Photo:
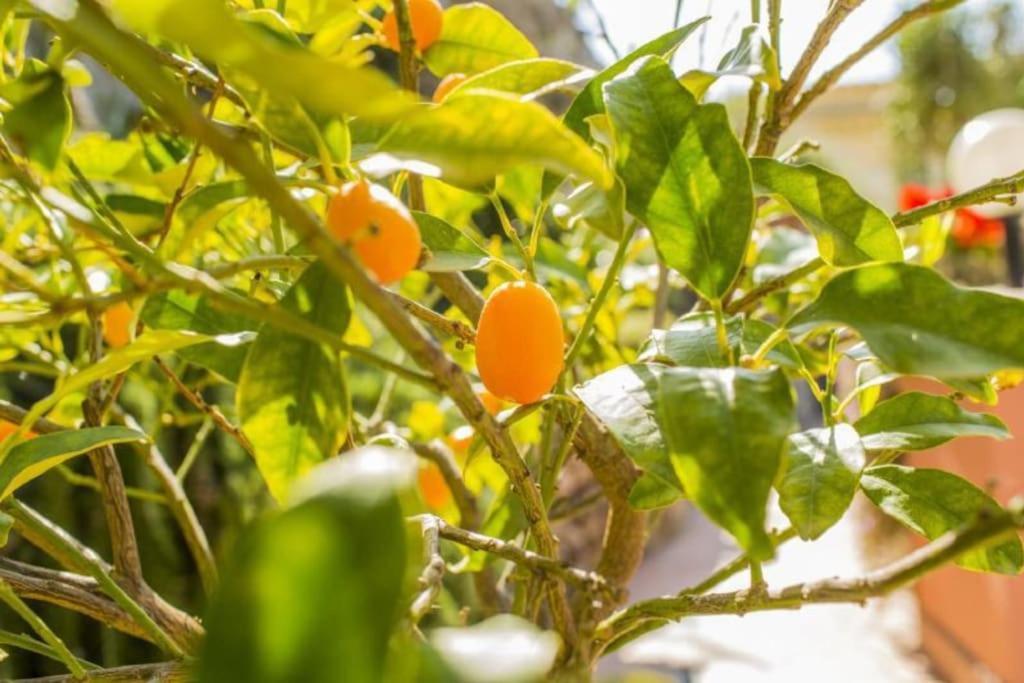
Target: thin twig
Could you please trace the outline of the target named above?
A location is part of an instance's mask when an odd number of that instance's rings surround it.
[[[777,94],[773,99],[774,103],[761,128],[755,152],[761,156],[770,156],[774,151],[782,134],[788,127],[792,120],[791,113],[794,100],[802,89],[812,69],[827,46],[835,32],[850,14],[862,4],[865,0],[832,0],[824,19],[817,26],[808,44],[791,73]]]
[[[1024,526],[1024,504],[1018,503],[1009,510],[983,513],[973,522],[956,531],[951,531],[888,566],[857,579],[832,579],[791,585],[777,590],[745,590],[714,594],[687,594],[641,601],[609,617],[598,628],[598,638],[607,644],[647,621],[654,620],[668,621],[694,615],[745,614],[750,612],[783,609],[798,609],[806,605],[830,603],[864,603],[867,599],[884,595],[918,579],[925,574],[971,550],[985,546]]]
[[[838,64],[827,71],[810,87],[803,93],[795,103],[789,117],[794,120],[802,114],[810,104],[838,82],[852,67],[911,23],[950,9],[964,2],[964,0],[926,0],[917,6],[905,11]]]
[[[186,683],[194,679],[187,664],[180,662],[165,662],[167,663],[135,665],[88,671],[88,681],[101,681],[105,683]],[[71,676],[49,676],[39,678],[14,680],[9,683],[77,683],[78,679]]]
[[[959,208],[996,201],[1012,205],[1016,204],[1016,195],[1024,191],[1024,169],[1016,174],[1003,178],[995,179],[981,186],[909,211],[898,213],[892,216],[893,223],[898,227],[919,223],[927,217]]]
[[[417,302],[411,300],[395,292],[389,292],[394,301],[410,314],[434,328],[446,334],[455,338],[462,344],[474,345],[476,336],[475,330],[470,326],[462,322],[450,319]]]
[[[224,432],[233,439],[247,452],[251,455],[255,454],[253,446],[242,430],[227,419],[217,406],[208,404],[198,393],[189,388],[167,364],[157,356],[153,356],[153,362],[170,381],[182,396],[197,409],[211,419]]]
[[[204,590],[209,596],[216,587],[218,580],[216,563],[207,536],[183,487],[181,481],[166,460],[154,441],[135,445],[142,455],[144,461],[157,478],[165,493],[166,502],[180,529],[197,567]],[[125,412],[118,416],[128,427],[141,430],[141,425],[129,414]]]
[[[420,517],[422,531],[424,568],[419,578],[421,592],[417,595],[409,609],[409,619],[413,625],[417,625],[430,610],[441,589],[446,566],[443,558],[440,553],[438,518],[428,515]]]
[[[544,556],[529,550],[523,549],[513,543],[456,527],[449,524],[442,519],[436,517],[440,537],[467,547],[495,555],[543,576],[558,578],[575,587],[592,593],[598,596],[608,597],[617,594],[619,590],[612,586],[601,576],[593,572],[574,567],[565,562]]]
[[[822,259],[816,258],[803,265],[789,272],[763,283],[756,287],[739,299],[730,303],[726,308],[726,312],[732,314],[746,311],[763,298],[773,293],[787,288],[794,283],[824,267],[825,263]]]
[[[83,679],[86,675],[85,669],[69,650],[65,644],[35,612],[17,595],[9,584],[0,578],[0,601],[5,603],[28,623],[37,634],[49,645],[60,660],[76,679]]]

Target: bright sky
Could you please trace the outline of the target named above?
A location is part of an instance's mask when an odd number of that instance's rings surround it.
[[[676,0],[592,0],[603,16],[611,38],[622,54],[663,32],[672,23]],[[684,0],[682,23],[686,23],[708,14],[713,14],[705,40],[705,67],[713,67],[720,56],[734,44],[740,28],[750,22],[750,0]],[[816,74],[837,62],[884,26],[912,2],[895,0],[868,0],[853,13],[836,34],[818,64]],[[799,56],[829,4],[828,0],[783,0],[782,59],[783,72],[787,73]],[[880,81],[890,78],[896,71],[898,64],[890,41],[887,47],[879,48],[849,73],[844,82]],[[700,56],[700,37],[694,36],[681,48],[678,58],[680,65],[698,65]],[[610,53],[598,39],[592,46],[606,61],[610,61]],[[990,4],[991,0],[967,0],[963,7],[976,8]],[[762,9],[768,5],[762,0]]]

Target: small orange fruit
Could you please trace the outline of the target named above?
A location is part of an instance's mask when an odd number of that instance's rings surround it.
[[[478,396],[488,413],[492,415],[496,415],[504,408],[504,401],[488,391],[478,392]]]
[[[519,281],[502,284],[492,293],[484,305],[477,329],[475,353],[478,372],[485,387],[497,397],[523,404],[537,401],[554,386],[562,369],[564,339],[560,315],[556,303],[544,288],[533,282]]]
[[[433,93],[432,100],[435,104],[443,101],[449,93],[468,79],[467,75],[462,73],[452,73],[443,78],[438,85]]]
[[[441,34],[443,19],[443,10],[438,0],[408,0],[408,8],[410,21],[417,49],[422,53],[438,40]],[[390,10],[384,17],[381,24],[381,30],[389,47],[396,52],[400,50],[400,42],[396,16],[394,10]]]
[[[431,509],[438,509],[444,507],[452,496],[443,477],[437,466],[432,463],[418,469],[418,485],[424,501]]]
[[[338,239],[352,246],[364,266],[383,284],[395,283],[417,265],[421,251],[421,239],[418,227],[409,211],[396,197],[383,187],[360,180],[344,184],[328,203],[327,228]]]
[[[104,310],[102,317],[104,339],[111,348],[120,348],[130,343],[132,339],[135,312],[127,302],[120,302]]]
[[[18,425],[4,420],[0,420],[0,443],[17,430]],[[30,430],[25,433],[25,438],[32,438],[37,434]]]

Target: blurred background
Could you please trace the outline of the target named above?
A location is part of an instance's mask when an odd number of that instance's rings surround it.
[[[838,681],[1024,681],[1024,582],[949,568],[910,590],[866,606],[813,607],[799,612],[695,619],[654,633],[616,652],[600,673],[609,680],[727,682],[760,681]],[[948,183],[944,159],[955,133],[971,118],[993,109],[1024,106],[1024,4],[1019,0],[967,0],[957,10],[917,23],[865,59],[804,115],[783,139],[780,149],[807,138],[821,146],[806,157],[849,178],[858,191],[889,211],[911,207],[943,193]],[[675,56],[680,68],[712,67],[749,21],[749,0],[488,0],[527,34],[542,54],[600,67],[676,24],[710,14],[715,18]],[[147,427],[158,425],[160,446],[173,463],[196,456],[187,480],[188,492],[217,550],[229,546],[239,529],[268,505],[263,485],[247,455],[177,398],[151,389],[161,378],[127,383],[123,400]],[[793,541],[765,571],[772,585],[836,575],[856,576],[905,553],[916,542],[862,505],[813,546]],[[735,555],[735,548],[693,510],[679,505],[659,513],[649,553],[631,589],[634,600],[674,591],[695,581]],[[146,574],[171,602],[198,612],[202,590],[165,507],[139,500],[135,507]],[[957,213],[944,227],[951,234],[937,267],[963,283],[1000,286],[1007,281],[1004,233],[978,216]],[[991,489],[1002,503],[1024,491],[1024,466],[1017,439],[1002,443],[965,439],[921,456],[918,463],[940,465]],[[24,498],[107,555],[103,516],[94,494],[81,488],[84,463],[76,463],[27,487]],[[141,114],[133,96],[93,63],[87,63],[95,78],[89,88],[76,91],[75,111],[81,126],[124,136]],[[100,661],[145,661],[157,658],[156,650],[59,609],[40,605],[39,611],[64,637]],[[838,33],[816,68],[817,74],[838,62],[914,2],[867,0]],[[827,0],[783,0],[782,57],[783,75],[795,62],[828,4]],[[0,397],[27,406],[50,391],[50,382],[21,368],[24,358],[0,359]],[[423,439],[445,429],[445,417],[428,397],[401,386],[394,402]],[[715,85],[708,98],[726,103],[739,122],[744,113],[747,82],[725,78]],[[369,413],[380,390],[378,375],[355,367],[351,386],[358,406]],[[57,673],[60,666],[23,657],[0,663],[0,679]],[[586,554],[586,546],[599,543],[600,515],[573,520],[570,551]],[[997,412],[1015,432],[1024,432],[1024,394],[1006,391]],[[152,488],[151,476],[137,458],[121,458],[130,484]],[[45,561],[14,537],[4,553],[28,562]],[[232,403],[224,386],[204,387],[209,401]],[[478,225],[497,224],[486,208],[473,217]],[[31,36],[36,54],[45,54],[46,35]],[[390,55],[378,55],[382,68],[393,68]],[[674,302],[674,313],[685,312],[685,302]]]

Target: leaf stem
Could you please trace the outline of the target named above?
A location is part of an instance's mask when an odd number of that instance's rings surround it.
[[[624,264],[629,245],[638,227],[638,223],[634,219],[624,230],[621,236],[612,261],[607,270],[602,284],[587,310],[584,320],[565,357],[563,374],[570,372],[573,365],[590,335],[596,322],[597,317],[603,308],[605,301],[613,286],[618,280],[619,274]]]
[[[23,601],[15,593],[6,581],[0,578],[0,601],[4,602],[14,611],[21,616],[46,643],[75,678],[84,679],[86,675],[86,670],[64,643],[34,611]]]
[[[710,305],[714,315],[716,330],[716,338],[719,349],[720,355],[727,363],[730,367],[735,364],[735,360],[732,348],[728,338],[728,333],[723,313],[723,308],[721,300],[717,298],[710,301]]]
[[[532,253],[524,245],[516,229],[509,218],[501,199],[496,193],[492,192],[488,196],[491,203],[498,217],[504,233],[513,244],[523,260],[527,272],[531,280],[535,281],[537,280]]]

